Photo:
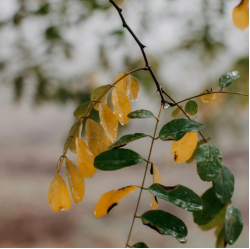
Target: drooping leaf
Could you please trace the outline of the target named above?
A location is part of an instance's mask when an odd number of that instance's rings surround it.
[[[225,234],[224,229],[224,225],[223,223],[223,228],[220,232],[217,237],[216,244],[216,248],[225,248],[226,246],[224,238]]]
[[[150,111],[143,109],[139,109],[141,110],[137,110],[128,114],[128,117],[132,119],[141,118],[150,118],[154,117],[154,114]]]
[[[126,94],[127,92],[127,77],[129,77],[124,75],[126,75],[125,71],[124,73],[120,73],[115,79],[114,82],[115,82],[121,78],[121,77],[126,76],[120,80],[116,85],[115,83],[115,88],[120,90],[124,93]]]
[[[152,167],[153,179],[153,184],[157,184],[155,183],[161,184],[161,178],[158,168],[153,164],[150,166]],[[156,197],[154,196],[156,195],[152,195],[151,206],[152,210],[157,210],[158,208],[158,202]]]
[[[127,94],[130,100],[133,101],[137,100],[137,97],[139,92],[140,86],[138,80],[134,77],[130,75],[129,76],[128,74],[126,83],[127,89]]]
[[[235,207],[231,204],[227,207],[225,221],[225,241],[231,245],[237,240],[240,235],[243,228],[243,223],[240,211]]]
[[[203,208],[201,211],[193,212],[194,222],[200,226],[208,223],[214,219],[219,214],[221,210],[225,205],[226,204],[222,204],[217,198],[214,192],[213,188],[209,188],[201,197],[203,206]]]
[[[97,99],[100,103],[95,103],[97,104],[94,107],[95,110],[99,111],[99,106],[101,102],[102,103],[107,104],[108,92],[109,89],[111,89],[111,85],[104,85],[99,87],[94,90],[91,96],[91,101],[97,101]],[[99,101],[98,99],[106,92],[107,92]]]
[[[69,210],[71,206],[71,202],[70,195],[65,182],[63,178],[61,177],[59,173],[57,173],[55,177],[51,183],[49,187],[48,194],[48,198],[49,204],[51,208],[54,212],[59,212],[65,210]]]
[[[185,108],[185,112],[190,116],[194,116],[196,115],[198,111],[198,107],[197,103],[193,100],[190,100],[186,103]]]
[[[83,117],[88,116],[90,110],[95,103],[96,102],[89,101],[87,102],[85,102],[78,106],[74,112],[74,116],[77,118],[79,118]]]
[[[103,152],[108,150],[110,145],[108,138],[104,130],[99,124],[94,121],[90,119],[89,118],[86,122],[85,127],[86,136],[88,143],[90,151],[96,156]]]
[[[236,28],[244,29],[248,27],[249,25],[249,15],[248,6],[249,0],[242,0],[239,5],[235,7],[232,13],[233,22]]]
[[[172,112],[171,116],[174,118],[176,118],[182,114],[182,112],[180,108],[178,107]],[[182,105],[179,106],[182,108]]]
[[[215,93],[209,93],[211,94],[203,95],[199,97],[202,102],[204,103],[208,103],[213,100],[215,99]],[[212,88],[211,91],[206,90],[200,94],[205,94],[210,92],[214,92],[214,91]]]
[[[139,242],[135,244],[134,243],[133,248],[148,248],[148,246],[143,242]]]
[[[85,184],[84,179],[80,171],[73,162],[66,158],[65,167],[66,176],[67,176],[70,189],[72,197],[75,203],[78,203],[83,199],[85,191]]]
[[[229,72],[222,75],[219,79],[219,85],[222,89],[223,88],[230,86],[233,82],[233,81],[240,77],[239,72],[237,71],[232,71],[234,72]]]
[[[102,195],[99,201],[95,207],[94,212],[96,218],[99,218],[109,213],[111,209],[119,203],[122,198],[133,192],[136,188],[135,184],[131,186],[123,187],[123,188],[116,190],[118,191],[112,190]]]
[[[106,151],[97,156],[94,161],[94,166],[98,169],[108,171],[117,170],[126,167],[138,164],[142,162],[143,160],[141,156],[135,152],[131,150],[127,149],[115,149],[117,150],[112,150]]]
[[[181,139],[177,141],[173,141],[172,147],[171,149],[171,153],[174,154],[174,160],[178,163],[182,163],[186,161],[191,157],[195,150],[198,140],[198,136],[197,132],[187,132]]]
[[[170,202],[177,206],[182,208],[188,211],[194,212],[196,211],[200,211],[202,208],[202,202],[200,197],[195,193],[191,190],[181,185],[177,185],[173,187],[166,187],[160,184],[154,184],[149,187],[149,191],[156,196],[162,199]]]
[[[127,96],[125,92],[118,89],[114,88],[112,92],[112,101],[114,108],[114,113],[116,117],[116,118],[120,123],[121,125],[128,124],[130,119],[130,118],[126,116],[131,112],[132,112],[132,107],[128,97]]]
[[[225,203],[229,201],[233,195],[234,189],[234,177],[233,175],[227,167],[223,166],[221,171],[215,179],[213,179],[213,187],[216,195],[219,200],[223,203]]]
[[[76,142],[77,151],[78,165],[80,170],[83,177],[87,178],[91,178],[95,173],[96,172],[96,168],[94,166],[94,159],[95,157],[89,149],[85,142],[82,139],[78,138],[77,137]]]
[[[217,177],[220,172],[222,168],[222,157],[221,153],[215,146],[206,144],[202,144],[199,148],[196,155],[197,166],[197,170],[198,174],[203,181],[210,181]]]
[[[131,142],[139,139],[145,137],[146,137],[150,136],[143,133],[136,133],[134,134],[129,134],[121,137],[116,143],[113,144],[108,148],[112,149],[120,147],[125,145]]]
[[[199,131],[204,128],[203,124],[193,121],[186,119],[175,119],[164,125],[160,131],[159,136],[161,140],[167,140],[171,139],[179,141],[187,132],[194,132]]]
[[[118,122],[115,116],[110,108],[105,104],[101,103],[99,106],[99,111],[100,121],[108,138],[111,143],[114,143],[116,139],[118,130]]]
[[[177,239],[180,243],[186,243],[187,241],[187,237],[188,231],[186,226],[183,221],[178,218],[175,216],[167,212],[160,210],[152,210],[144,213],[141,217],[142,223],[147,226],[148,226],[153,229],[159,233],[163,235],[171,235]]]

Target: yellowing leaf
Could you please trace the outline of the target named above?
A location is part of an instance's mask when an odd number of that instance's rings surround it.
[[[132,112],[132,107],[128,97],[127,97],[126,93],[120,90],[115,88],[112,92],[112,102],[114,106],[114,113],[116,117],[116,118],[120,123],[121,125],[128,124],[130,119],[130,118],[127,117],[128,114]]]
[[[99,107],[99,114],[101,123],[108,138],[111,143],[114,143],[116,139],[118,130],[118,122],[115,116],[110,108],[106,105],[102,103],[101,103]]]
[[[215,99],[215,93],[210,94],[204,95],[203,95],[199,97],[200,99],[203,103],[207,103]],[[210,91],[206,90],[205,90],[205,91],[200,94],[207,93]],[[214,92],[213,88],[211,92]]]
[[[156,198],[156,196],[152,195],[151,206],[152,210],[158,210],[158,206],[159,206],[158,202]]]
[[[178,107],[172,112],[171,116],[174,118],[176,118],[182,114],[182,112],[180,108]],[[182,105],[179,106],[182,107]]]
[[[118,205],[118,204],[122,198],[134,191],[136,188],[135,184],[131,186],[123,187],[123,188],[116,190],[118,191],[112,190],[102,195],[94,210],[95,217],[98,218],[102,217],[102,216],[107,214],[114,206]]]
[[[122,79],[116,84],[115,83],[115,88],[120,90],[124,92],[125,94],[127,91],[127,77],[129,76],[127,76]],[[115,82],[121,78],[123,76],[127,74],[125,73],[121,73],[115,78],[114,82]]]
[[[249,0],[242,0],[239,5],[235,7],[232,13],[233,22],[234,24],[237,28],[244,29],[248,27],[249,25],[249,15],[248,6]]]
[[[99,99],[98,98],[102,96],[111,86],[112,85],[104,85],[99,87],[94,90],[91,96],[91,101],[95,101]],[[108,92],[99,100],[102,103],[107,104]],[[99,104],[97,103],[94,107],[95,110],[99,111]]]
[[[161,183],[161,179],[160,174],[157,168],[154,164],[152,164],[151,169],[153,172],[152,171],[153,175],[153,184],[156,183],[162,184]],[[158,208],[158,202],[155,196],[153,195],[152,194],[151,206],[152,210],[157,210]]]
[[[95,157],[89,149],[85,142],[82,139],[78,138],[77,137],[76,142],[77,151],[78,165],[80,170],[83,177],[87,178],[91,178],[95,173],[96,172],[96,168],[94,166],[94,159]]]
[[[184,137],[177,141],[174,141],[172,145],[171,152],[172,153],[175,155],[174,158],[177,163],[182,163],[188,160],[192,155],[196,147],[198,140],[198,136],[197,132],[187,132]]]
[[[130,75],[128,76],[127,77],[127,94],[130,100],[133,101],[137,100],[137,97],[139,92],[140,86],[138,80],[134,77]]]
[[[85,127],[86,136],[88,143],[90,151],[96,156],[103,152],[108,150],[110,145],[108,138],[104,130],[99,124],[94,121],[90,119],[89,118],[86,122]]]
[[[71,202],[70,195],[65,182],[63,178],[61,177],[59,173],[57,173],[55,177],[51,183],[49,189],[48,194],[48,198],[49,204],[51,208],[54,212],[59,212],[65,210],[69,210],[71,206]]]
[[[66,157],[65,169],[68,180],[69,185],[72,197],[75,203],[78,203],[83,199],[85,190],[85,184],[84,179],[80,171],[74,163],[67,158]]]

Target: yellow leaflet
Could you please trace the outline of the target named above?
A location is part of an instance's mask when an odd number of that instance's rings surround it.
[[[182,112],[178,106],[172,113],[171,116],[174,118],[176,118],[182,114]],[[182,107],[182,105],[179,106]]]
[[[96,170],[96,169],[94,166],[94,159],[95,157],[89,149],[85,142],[82,139],[78,138],[77,137],[76,142],[77,151],[78,165],[82,175],[86,178],[90,178],[95,174]]]
[[[118,191],[112,190],[102,195],[94,210],[95,217],[98,218],[102,217],[102,216],[107,214],[114,206],[118,205],[118,204],[122,198],[131,193],[136,189],[136,186],[135,185],[124,187],[123,188],[116,190]]]
[[[238,28],[243,29],[247,28],[249,25],[249,15],[248,6],[249,0],[242,0],[239,5],[234,8],[232,14],[233,21],[234,25]]]
[[[153,174],[153,184],[156,183],[162,184],[161,183],[161,177],[157,167],[153,164],[152,166]],[[156,199],[154,195],[152,195],[151,206],[152,210],[157,210],[158,208],[158,201],[157,203]]]
[[[152,196],[151,205],[152,210],[158,210],[158,205],[159,207],[158,201],[157,203],[156,198],[153,194]]]
[[[127,78],[127,94],[130,100],[133,101],[137,100],[137,97],[139,92],[140,86],[138,80],[134,77],[130,75]]]
[[[59,173],[57,173],[55,177],[51,183],[48,192],[48,198],[49,204],[51,208],[54,212],[59,212],[65,210],[69,210],[71,206],[71,202],[70,195],[65,182],[63,178],[61,177]]]
[[[91,96],[91,101],[95,101],[105,93],[111,86],[109,85],[104,85],[99,87],[94,90]],[[102,103],[107,104],[108,92],[99,100]],[[95,110],[99,111],[99,104],[97,103],[94,107]]]
[[[127,77],[129,76],[124,77],[122,80],[120,80],[115,86],[115,88],[120,90],[124,92],[125,94],[127,91]],[[114,82],[115,82],[121,78],[123,76],[127,74],[125,73],[121,73],[115,78]]]
[[[203,103],[207,103],[215,99],[215,93],[211,94],[203,95],[199,97],[200,99]],[[205,90],[205,91],[200,94],[204,93],[208,93],[208,90]],[[213,88],[212,91],[213,92],[214,92]]]
[[[171,152],[172,153],[174,154],[174,158],[177,163],[182,163],[188,160],[192,155],[196,147],[198,140],[198,136],[197,132],[187,132],[183,138],[177,141],[174,141],[172,145]]]
[[[120,123],[121,125],[128,124],[130,119],[126,116],[131,112],[132,112],[132,107],[128,97],[127,97],[126,93],[118,89],[114,88],[112,92],[112,102],[114,106],[114,113],[116,117],[116,118]]]
[[[78,203],[83,199],[85,190],[85,186],[84,179],[80,171],[74,163],[67,158],[66,157],[65,169],[68,180],[69,185],[72,197],[75,203]]]
[[[106,105],[102,103],[101,103],[99,107],[99,111],[100,121],[103,128],[108,138],[111,143],[114,143],[116,139],[118,130],[118,122],[115,116],[110,108]]]
[[[99,124],[94,121],[90,119],[87,119],[85,126],[86,136],[88,143],[90,151],[96,156],[103,152],[108,150],[110,145],[107,135],[106,135],[104,130]]]

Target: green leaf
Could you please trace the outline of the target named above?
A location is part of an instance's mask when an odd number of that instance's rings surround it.
[[[193,211],[198,211],[202,210],[202,203],[201,199],[198,195],[188,188],[185,187],[181,185],[177,185],[173,187],[166,187],[160,184],[155,183],[149,187],[149,191],[155,196],[170,202],[177,206],[182,208],[188,211],[195,212]]]
[[[221,171],[218,176],[214,179],[213,180],[213,187],[216,195],[219,200],[223,203],[225,203],[229,201],[233,195],[234,189],[234,177],[233,175],[227,167],[223,166]]]
[[[163,235],[171,235],[177,239],[180,243],[186,243],[187,241],[187,237],[188,231],[186,226],[182,220],[171,214],[161,210],[152,210],[145,212],[141,217],[142,223],[157,231],[159,233]]]
[[[222,229],[224,230],[224,222],[222,223],[220,223],[217,227],[214,233],[216,237],[218,237]]]
[[[222,89],[223,88],[227,87],[231,85],[233,81],[240,77],[239,72],[237,71],[232,71],[234,72],[229,72],[222,75],[219,79],[219,85]]]
[[[203,205],[203,209],[201,211],[193,212],[194,222],[199,225],[204,225],[208,223],[214,219],[220,212],[221,210],[225,205],[226,204],[222,204],[217,198],[212,187],[204,193],[203,194],[201,197]]]
[[[174,118],[176,118],[181,115],[182,112],[180,108],[178,107],[172,112],[171,116]],[[182,107],[182,105],[179,106]]]
[[[74,112],[74,116],[77,118],[85,117],[88,113],[94,104],[94,102],[90,101],[86,102],[85,102],[78,106]]]
[[[224,237],[225,234],[224,229],[224,223],[223,226],[220,232],[217,237],[216,244],[216,248],[224,248],[226,247]]]
[[[133,248],[148,248],[148,246],[143,242],[139,242],[135,244],[134,243]]]
[[[95,157],[94,162],[94,166],[98,169],[108,171],[117,170],[126,167],[138,164],[142,162],[143,160],[141,156],[135,152],[131,150],[127,149],[115,149],[117,150],[112,150],[106,151],[102,153]]]
[[[203,124],[193,121],[186,119],[175,119],[171,121],[163,126],[159,134],[160,139],[163,140],[167,140],[171,139],[179,141],[187,132],[194,132],[199,131],[204,128]]]
[[[146,137],[150,136],[143,133],[136,133],[134,134],[130,134],[123,136],[116,142],[109,147],[111,149],[112,149],[116,148],[121,147],[129,143],[130,142],[137,140],[144,137]]]
[[[220,172],[222,169],[222,157],[221,153],[215,146],[206,144],[204,144],[199,147],[196,157],[197,165],[197,170],[198,174],[203,181],[210,181],[217,177]]]
[[[187,161],[185,162],[188,163],[188,164],[193,162],[196,158],[196,156],[198,149],[200,146],[201,145],[205,143],[207,143],[203,140],[204,139],[200,140],[197,144],[196,148],[191,158]],[[206,138],[207,141],[210,141],[212,139],[210,138]]]
[[[154,114],[150,111],[142,109],[138,110],[137,110],[128,114],[127,116],[132,119],[139,118],[150,118],[154,117]]]
[[[243,223],[240,211],[235,207],[231,204],[227,207],[226,213],[225,224],[225,241],[231,245],[237,240],[240,235],[243,228]]]
[[[193,100],[190,100],[186,103],[185,108],[185,112],[190,116],[194,116],[196,115],[198,111],[198,107],[197,103]]]

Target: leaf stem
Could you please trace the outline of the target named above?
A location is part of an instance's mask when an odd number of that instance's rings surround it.
[[[127,244],[126,245],[127,247],[132,248],[133,248],[133,247]]]
[[[149,188],[144,188],[140,186],[135,186],[138,188],[146,190],[149,190]]]

